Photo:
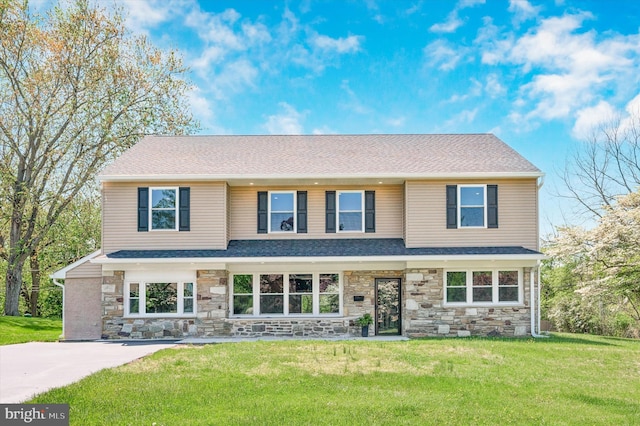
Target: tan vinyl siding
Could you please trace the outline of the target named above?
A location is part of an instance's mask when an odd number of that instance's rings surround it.
[[[99,279],[102,275],[102,270],[101,265],[92,263],[89,261],[87,261],[66,272],[66,278],[64,279],[77,278],[98,277]]]
[[[108,253],[124,249],[226,249],[226,182],[166,182],[156,185],[133,183],[105,182],[102,189],[103,201],[103,252]],[[137,232],[137,187],[190,187],[190,231],[157,231]]]
[[[506,180],[466,181],[461,182],[443,181],[410,181],[406,183],[406,243],[408,247],[505,246],[521,246],[538,251],[538,216],[537,183],[536,179],[516,180]],[[446,185],[473,184],[498,184],[498,219],[499,227],[495,229],[446,229]]]
[[[403,230],[403,185],[381,185],[379,186],[346,186],[342,187],[326,186],[292,187],[229,187],[230,195],[230,216],[229,220],[230,234],[230,239],[285,239],[298,238],[302,239],[323,238],[402,238]],[[308,197],[307,213],[308,217],[308,233],[304,234],[290,233],[279,233],[257,234],[257,192],[262,191],[279,191],[307,191]],[[336,190],[375,190],[376,220],[376,233],[355,232],[331,233],[325,233],[325,192]]]

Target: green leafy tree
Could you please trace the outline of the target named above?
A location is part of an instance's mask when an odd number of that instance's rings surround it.
[[[183,134],[195,130],[195,124],[187,107],[185,94],[189,87],[184,79],[185,69],[176,52],[164,52],[150,45],[144,37],[131,35],[125,28],[121,11],[108,12],[83,0],[74,0],[65,8],[55,7],[42,15],[32,13],[27,1],[0,0],[0,152],[0,258],[6,263],[4,315],[18,315],[25,263],[35,256],[38,260],[38,249],[66,210],[104,164],[135,143],[144,134]]]

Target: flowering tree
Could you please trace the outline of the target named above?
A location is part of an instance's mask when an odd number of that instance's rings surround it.
[[[593,303],[597,304],[594,311],[596,315],[614,317],[616,322],[624,321],[620,318],[630,318],[635,330],[640,330],[640,190],[623,196],[615,197],[610,204],[602,208],[602,213],[595,227],[588,229],[577,227],[559,228],[557,236],[547,246],[546,253],[552,257],[558,268],[570,265],[573,274],[580,277],[574,289],[588,308],[593,308]],[[550,309],[550,316],[558,316],[570,309],[564,304]]]

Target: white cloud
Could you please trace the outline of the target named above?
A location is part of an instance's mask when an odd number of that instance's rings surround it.
[[[486,3],[486,0],[460,0],[459,5],[458,3],[458,8],[461,9],[472,7]]]
[[[320,128],[314,128],[312,132],[312,134],[317,135],[334,134],[338,134],[338,132],[329,127],[325,125]]]
[[[130,30],[136,33],[148,34],[149,30],[162,24],[172,19],[186,9],[190,9],[191,5],[185,1],[168,2],[159,0],[138,0],[134,1],[119,2],[118,5],[124,8],[126,15],[126,19],[125,24]]]
[[[355,113],[364,115],[370,113],[371,109],[364,105],[356,94],[351,88],[348,80],[343,80],[341,83],[341,88],[347,96],[347,100],[340,103],[339,106],[342,108]]]
[[[569,117],[578,117],[574,131],[581,134],[593,105],[605,105],[598,103],[607,91],[627,90],[632,83],[630,78],[638,67],[638,49],[640,39],[638,35],[625,36],[613,33],[599,34],[594,30],[585,29],[586,23],[595,18],[590,12],[578,12],[543,19],[522,36],[517,39],[512,31],[506,32],[495,26],[490,18],[486,18],[484,27],[479,31],[474,43],[479,45],[483,63],[490,65],[515,65],[528,81],[520,87],[518,100],[514,102],[515,110],[510,116],[524,126],[523,121],[563,119]],[[530,14],[539,13],[528,2],[512,1],[509,9],[517,13],[524,11]],[[487,80],[487,93],[501,86],[499,79]]]
[[[213,117],[213,112],[209,100],[204,96],[203,96],[201,88],[194,87],[187,93],[187,97],[191,106],[191,109],[193,113],[199,120],[204,121],[210,121]]]
[[[398,116],[400,117],[393,117],[395,118],[390,117],[385,120],[386,123],[391,126],[396,128],[404,126],[404,125],[406,121],[406,117],[402,116]]]
[[[540,7],[535,7],[530,4],[527,0],[509,0],[509,6],[508,11],[514,14],[514,19],[516,23],[519,23],[535,17],[539,14]]]
[[[310,44],[324,51],[333,51],[339,53],[352,53],[360,50],[360,43],[363,38],[362,36],[349,35],[348,37],[335,39],[325,35],[319,35],[317,34],[310,38]]]
[[[499,28],[494,25],[491,17],[483,17],[484,26],[479,30],[476,38],[473,43],[481,46],[481,60],[483,64],[495,65],[506,60],[513,46],[513,35],[509,33],[505,34],[501,33]]]
[[[429,29],[431,32],[440,33],[452,33],[456,31],[459,27],[463,25],[463,21],[459,18],[457,12],[455,11],[449,14],[446,21],[442,23],[433,24]]]
[[[461,124],[468,124],[473,122],[478,112],[478,107],[471,109],[463,110],[459,113],[453,116],[453,118],[445,122],[445,126],[448,128],[457,128]]]
[[[597,105],[579,110],[576,115],[576,120],[572,130],[572,136],[577,139],[582,140],[586,140],[593,135],[594,130],[596,130],[602,125],[610,122],[618,115],[613,106],[605,101],[600,101]]]
[[[459,12],[464,9],[476,6],[485,3],[485,0],[460,0],[456,5],[453,10],[449,13],[445,22],[433,24],[429,30],[436,33],[453,33],[460,27],[465,23],[459,16]]]
[[[484,88],[484,91],[489,97],[494,98],[502,96],[507,92],[506,87],[501,84],[500,79],[498,75],[494,73],[487,76]]]
[[[226,63],[220,72],[211,78],[211,88],[217,99],[226,99],[229,93],[236,93],[240,92],[246,88],[255,86],[255,81],[258,76],[258,69],[248,60],[243,58],[232,62]]]
[[[269,116],[264,126],[268,133],[276,135],[292,134],[294,135],[303,134],[303,127],[300,121],[304,119],[305,114],[299,112],[290,105],[285,102],[282,102],[278,104],[282,110],[281,113]]]
[[[428,45],[423,49],[423,53],[430,59],[430,64],[433,66],[437,66],[439,70],[448,71],[453,70],[463,56],[462,51],[456,51],[455,47],[450,43],[444,40],[436,40]]]
[[[417,12],[421,10],[423,5],[423,1],[421,0],[413,5],[404,11],[405,15],[412,15]]]

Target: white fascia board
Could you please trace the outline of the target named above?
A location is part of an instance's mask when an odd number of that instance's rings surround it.
[[[356,256],[296,257],[263,257],[209,258],[155,258],[113,259],[103,256],[92,260],[92,262],[104,265],[110,269],[117,265],[127,266],[134,265],[182,264],[189,265],[212,264],[222,265],[229,264],[244,264],[301,263],[361,263],[384,262],[407,262],[419,264],[424,263],[459,261],[523,261],[536,262],[546,258],[541,254],[527,254],[521,255],[514,254],[510,255],[431,255],[409,256]]]
[[[88,261],[93,261],[93,259],[97,257],[101,252],[100,249],[92,253],[61,269],[49,275],[50,278],[55,279],[66,279],[66,273],[71,270],[75,268]]]
[[[128,175],[101,175],[97,177],[100,182],[125,182],[135,181],[139,182],[176,181],[254,181],[279,179],[284,180],[345,179],[376,179],[380,180],[389,179],[415,180],[430,179],[474,179],[478,178],[487,179],[512,178],[537,178],[544,177],[544,172],[486,172],[452,173],[360,173],[323,175],[313,174],[216,174],[150,174],[138,175],[134,174]]]

